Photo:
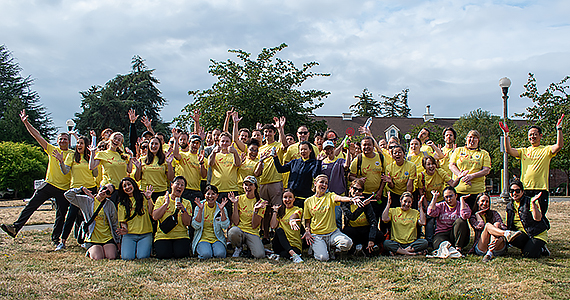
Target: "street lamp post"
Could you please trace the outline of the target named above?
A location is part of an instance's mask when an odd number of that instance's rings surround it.
[[[511,81],[508,77],[504,77],[500,79],[499,84],[502,90],[503,108],[503,121],[506,125],[506,123],[508,116],[507,102],[508,98],[508,90],[511,85]],[[509,177],[508,168],[508,154],[505,147],[503,147],[503,190],[501,194],[501,198],[506,202],[509,196],[508,189],[508,181]],[[507,138],[505,132],[503,135],[503,141],[505,142]]]
[[[409,149],[409,144],[411,139],[411,135],[408,133],[403,137],[405,138],[407,143],[406,147]]]

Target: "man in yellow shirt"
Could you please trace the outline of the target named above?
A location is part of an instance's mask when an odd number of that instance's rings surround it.
[[[512,156],[521,160],[521,180],[524,184],[525,194],[532,197],[540,193],[542,193],[538,201],[544,214],[547,212],[549,199],[549,178],[550,160],[563,148],[562,120],[563,116],[557,121],[557,144],[546,146],[541,145],[542,133],[542,129],[538,126],[534,125],[529,128],[528,135],[528,139],[531,145],[526,148],[521,148],[513,149],[510,144],[509,132],[506,126],[502,127],[505,132],[506,137],[504,141],[506,151]]]
[[[62,153],[64,157],[73,152],[69,147],[69,133],[60,133],[57,138],[58,147],[51,145],[41,136],[40,132],[29,123],[25,110],[21,110],[20,117],[25,126],[28,131],[40,145],[48,155],[49,158],[45,181],[36,191],[24,209],[20,214],[18,220],[11,225],[4,224],[0,225],[1,228],[12,237],[15,238],[17,234],[36,210],[47,200],[51,198],[56,198],[56,217],[52,233],[52,242],[57,246],[59,242],[69,204],[67,200],[64,196],[64,192],[69,189],[71,177],[69,172],[66,176],[63,174],[59,165],[59,161],[55,158],[54,153]]]
[[[194,207],[194,201],[197,197],[201,200],[204,198],[201,192],[200,185],[201,178],[205,178],[207,175],[207,170],[205,166],[204,155],[199,155],[198,151],[201,145],[201,138],[197,135],[192,135],[190,138],[189,151],[185,152],[179,152],[179,141],[183,142],[188,140],[188,134],[184,132],[179,134],[179,137],[175,139],[173,154],[177,162],[175,176],[183,176],[186,180],[187,184],[182,194],[182,198],[190,200]]]
[[[452,127],[448,127],[443,130],[443,134],[445,143],[445,146],[441,148],[443,156],[439,161],[440,167],[444,170],[451,175],[452,174],[449,168],[449,163],[450,157],[453,152],[456,148],[456,144],[455,143],[457,135],[456,131]]]

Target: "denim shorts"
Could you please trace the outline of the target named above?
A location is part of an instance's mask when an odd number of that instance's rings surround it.
[[[506,241],[505,241],[503,249],[501,249],[493,251],[493,256],[500,256],[504,255],[507,251],[508,247]],[[480,256],[484,256],[486,253],[487,252],[483,252],[478,248],[477,243],[474,247],[474,251],[476,255]]]

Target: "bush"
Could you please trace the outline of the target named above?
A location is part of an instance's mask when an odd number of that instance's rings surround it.
[[[15,197],[21,197],[31,195],[33,191],[33,181],[44,178],[47,169],[48,157],[43,150],[39,147],[23,143],[5,142],[0,142],[0,190],[4,190],[9,188],[15,190]]]

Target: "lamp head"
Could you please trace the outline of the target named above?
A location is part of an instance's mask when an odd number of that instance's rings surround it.
[[[502,89],[503,95],[505,95],[505,97],[508,93],[508,90],[511,85],[511,81],[509,78],[505,77],[504,77],[499,80],[499,85]]]

